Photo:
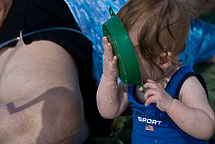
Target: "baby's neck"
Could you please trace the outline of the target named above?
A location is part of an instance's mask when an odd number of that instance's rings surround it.
[[[183,66],[179,64],[177,65],[172,65],[165,70],[164,69],[164,73],[160,75],[158,79],[155,81],[158,83],[164,88],[165,88],[172,77],[177,70]]]

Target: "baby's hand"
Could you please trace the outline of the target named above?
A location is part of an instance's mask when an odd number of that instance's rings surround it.
[[[113,56],[112,48],[111,43],[108,42],[107,37],[103,37],[103,45],[104,49],[103,60],[103,77],[104,75],[107,79],[112,80],[116,80],[118,75],[117,57],[115,56]]]
[[[161,86],[154,81],[152,80],[148,80],[144,85],[144,87],[146,90],[144,94],[145,102],[146,100],[145,105],[147,106],[152,103],[156,103],[156,106],[162,111],[166,111],[169,107],[171,104],[173,99],[172,98]]]

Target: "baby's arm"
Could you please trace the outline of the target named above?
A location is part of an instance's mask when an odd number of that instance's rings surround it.
[[[104,37],[103,40],[104,51],[103,60],[103,73],[100,82],[97,92],[97,103],[98,109],[101,115],[105,118],[112,119],[118,116],[126,109],[128,105],[128,101],[126,89],[122,83],[121,82],[118,86],[117,82],[118,72],[117,61],[117,57],[113,56],[111,44],[109,43],[108,42],[106,37]]]
[[[189,134],[197,138],[202,139],[209,139],[212,135],[214,131],[215,125],[215,118],[214,113],[209,104],[207,98],[206,94],[202,86],[196,77],[189,77],[184,83],[181,89],[180,93],[179,100],[174,99],[169,107],[166,112],[180,128]]]
[[[157,107],[161,110],[167,112],[167,113],[171,118],[182,130],[191,135],[194,137],[201,139],[209,139],[212,135],[214,131],[215,125],[215,118],[214,113],[209,104],[207,98],[205,91],[197,78],[193,76],[187,79],[182,86],[179,96],[179,100],[175,99],[172,99],[170,95],[158,84],[154,81],[150,80],[146,81],[148,82],[143,86],[147,89],[144,94],[145,101],[146,99],[145,105],[148,105],[152,103],[156,103]]]

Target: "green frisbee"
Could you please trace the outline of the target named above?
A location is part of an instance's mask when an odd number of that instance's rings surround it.
[[[111,16],[103,25],[102,27],[103,35],[107,37],[108,41],[112,44],[113,52],[114,55],[117,56],[118,61],[117,62],[118,64],[119,76],[122,82],[127,85],[134,84],[142,85],[142,81],[141,74],[138,61],[133,46],[125,29],[122,23],[118,17],[113,11],[111,7],[109,8],[109,12]]]

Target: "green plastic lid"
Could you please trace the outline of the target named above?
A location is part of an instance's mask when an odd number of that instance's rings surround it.
[[[127,85],[134,84],[142,85],[142,81],[141,74],[138,61],[133,46],[125,29],[122,23],[118,17],[119,16],[115,15],[111,7],[109,9],[109,12],[111,16],[103,25],[102,27],[103,33],[103,35],[107,37],[108,41],[112,44],[113,52],[114,55],[117,56],[118,61],[119,76],[122,82]]]

